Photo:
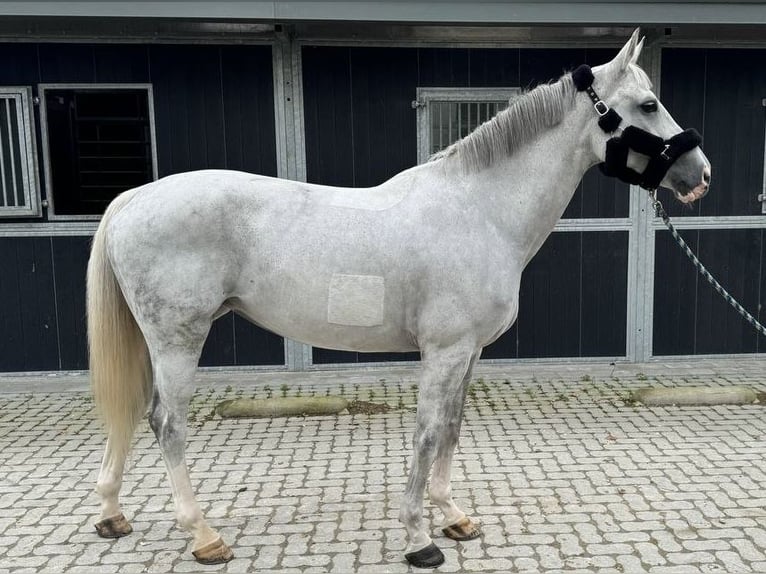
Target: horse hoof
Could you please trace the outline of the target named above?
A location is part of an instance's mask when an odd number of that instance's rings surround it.
[[[481,535],[481,530],[478,524],[467,517],[461,518],[461,520],[454,524],[443,528],[442,531],[448,538],[459,541],[466,541],[474,539]]]
[[[444,563],[445,557],[438,547],[433,542],[431,544],[419,550],[405,554],[405,558],[412,566],[420,568],[434,568]]]
[[[132,527],[122,513],[115,516],[101,520],[95,524],[95,528],[99,537],[103,538],[116,539],[128,535],[133,531]]]
[[[230,561],[234,556],[232,551],[223,541],[220,537],[212,542],[203,546],[192,553],[198,563],[208,565],[224,563]]]

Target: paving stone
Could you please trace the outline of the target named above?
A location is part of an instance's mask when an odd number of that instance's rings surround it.
[[[135,529],[132,535],[112,542],[97,538],[93,528],[100,504],[93,490],[104,446],[87,392],[57,393],[54,382],[41,381],[29,394],[0,394],[0,574],[31,572],[370,572],[430,572],[409,567],[403,558],[407,535],[397,516],[410,462],[417,369],[396,368],[382,370],[302,373],[200,373],[200,389],[193,399],[194,420],[190,422],[188,453],[193,487],[210,523],[234,549],[236,559],[225,565],[202,567],[190,557],[190,538],[175,525],[170,490],[156,442],[146,423],[141,422],[123,487],[122,504]],[[453,466],[453,496],[460,507],[483,524],[483,538],[459,543],[441,535],[441,512],[426,501],[424,519],[446,559],[442,572],[690,573],[765,572],[766,564],[766,419],[760,406],[634,408],[622,400],[629,391],[650,384],[659,386],[744,384],[766,392],[759,361],[705,361],[678,365],[481,365],[468,398],[462,435]],[[299,394],[341,394],[350,400],[384,400],[394,408],[385,413],[236,421],[209,418],[217,401],[238,397],[265,398],[270,393]],[[16,382],[0,376],[0,392]]]

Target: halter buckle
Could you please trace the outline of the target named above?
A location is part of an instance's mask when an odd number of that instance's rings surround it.
[[[667,152],[669,150],[670,146],[669,144],[665,144],[664,149],[660,152],[660,156],[663,160],[668,161],[671,159]]]
[[[599,100],[594,103],[594,108],[598,114],[598,115],[602,117],[608,113],[610,108],[603,100]]]

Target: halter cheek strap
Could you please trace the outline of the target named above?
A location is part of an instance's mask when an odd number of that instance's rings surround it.
[[[702,137],[695,129],[687,129],[666,140],[631,124],[623,130],[621,135],[610,138],[606,145],[605,162],[599,166],[603,173],[617,178],[630,184],[634,184],[650,190],[656,189],[672,165],[680,156],[698,146],[702,143]],[[622,122],[622,117],[602,100],[592,87],[594,76],[589,66],[581,65],[572,72],[572,79],[578,91],[584,91],[589,96],[599,117],[598,126],[606,133],[614,133]],[[639,173],[627,166],[628,156],[630,149],[649,157],[649,162],[643,172]]]

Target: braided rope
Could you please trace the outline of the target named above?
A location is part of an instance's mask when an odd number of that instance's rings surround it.
[[[661,203],[656,196],[656,191],[649,191],[649,199],[654,209],[657,216],[661,218],[675,240],[700,273],[727,302],[751,325],[762,335],[766,335],[766,328],[760,323],[737,302],[721,285],[702,264],[672,224],[668,215]]]

